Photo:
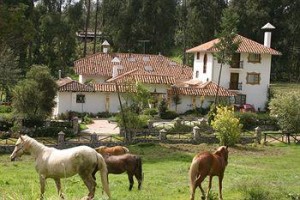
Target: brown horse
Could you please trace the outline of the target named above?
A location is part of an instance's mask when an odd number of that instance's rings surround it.
[[[105,146],[101,146],[94,149],[99,153],[103,155],[107,154],[112,155],[121,155],[129,152],[129,149],[123,146],[119,146],[109,147]]]
[[[224,174],[225,169],[228,163],[228,147],[226,146],[221,146],[213,154],[208,152],[200,153],[195,156],[191,164],[189,173],[190,179],[190,185],[191,195],[190,200],[194,200],[195,191],[197,187],[199,187],[201,191],[202,195],[202,199],[205,199],[205,194],[201,184],[206,177],[207,176],[209,176],[209,181],[207,193],[206,198],[207,200],[211,187],[212,176],[218,176],[219,180],[219,199],[222,200],[222,182]]]
[[[138,182],[138,188],[140,191],[142,184],[143,180],[142,165],[142,160],[139,156],[131,154],[124,154],[122,155],[116,155],[118,156],[110,155],[104,155],[104,159],[106,163],[108,171],[108,174],[120,174],[126,172],[127,172],[130,185],[129,186],[129,190],[133,190],[132,189],[134,182],[133,177],[134,175]]]

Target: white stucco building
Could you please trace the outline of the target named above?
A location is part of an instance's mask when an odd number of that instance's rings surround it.
[[[254,106],[256,110],[263,110],[267,100],[267,96],[270,79],[271,61],[272,55],[280,55],[280,52],[270,48],[270,41],[271,37],[270,32],[267,33],[269,43],[263,45],[239,35],[236,37],[240,42],[239,48],[233,58],[234,64],[230,66],[223,66],[219,90],[217,86],[220,64],[212,55],[216,50],[214,44],[220,40],[216,39],[187,50],[187,53],[194,53],[194,61],[193,68],[177,63],[166,57],[161,55],[138,54],[126,53],[115,53],[109,52],[109,44],[105,41],[103,44],[103,52],[97,53],[75,61],[74,70],[79,76],[79,81],[72,80],[69,78],[65,78],[58,80],[59,90],[56,100],[57,103],[54,109],[54,116],[69,111],[96,113],[103,112],[115,113],[119,111],[120,107],[118,96],[118,90],[122,101],[124,103],[123,94],[135,92],[135,83],[141,83],[159,100],[166,97],[168,103],[169,109],[181,113],[200,107],[208,107],[214,100],[216,93],[223,99],[238,104],[250,104]],[[180,104],[176,105],[173,96],[179,96],[180,100]]]
[[[235,93],[236,93],[235,100],[236,104],[252,104],[256,110],[264,110],[265,108],[268,96],[268,90],[270,82],[271,63],[272,55],[281,55],[281,53],[271,48],[270,47],[271,32],[267,31],[265,35],[265,44],[263,45],[240,35],[236,36],[235,40],[240,42],[237,50],[232,59],[233,62],[231,66],[223,65],[221,73],[220,84],[223,87]],[[213,45],[219,42],[218,38],[208,42],[187,50],[188,53],[194,53],[193,75],[193,79],[203,82],[212,81],[216,83],[218,82],[219,73],[221,64],[213,57],[213,53],[217,51]],[[269,29],[274,28],[272,25],[268,24],[264,27]]]

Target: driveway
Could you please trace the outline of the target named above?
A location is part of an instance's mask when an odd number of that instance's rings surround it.
[[[91,133],[96,133],[100,135],[104,135],[119,134],[119,128],[115,122],[109,122],[108,120],[100,119],[93,119],[94,123],[92,124],[87,125],[88,129],[83,130],[82,132],[84,133],[88,133],[93,134]]]

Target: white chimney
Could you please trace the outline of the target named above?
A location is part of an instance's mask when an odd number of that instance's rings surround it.
[[[102,44],[103,49],[103,53],[107,53],[109,49],[110,45],[106,39]]]
[[[112,61],[111,61],[113,64],[112,74],[112,78],[116,78],[114,77],[118,76],[118,70],[120,67],[120,59],[118,57],[114,57]]]
[[[59,79],[61,79],[62,78],[61,73],[61,69],[60,71],[59,69],[58,74]]]
[[[268,23],[261,28],[261,29],[265,30],[264,37],[264,46],[269,47],[270,49],[271,45],[271,32],[274,28],[275,30],[275,28],[272,24]]]

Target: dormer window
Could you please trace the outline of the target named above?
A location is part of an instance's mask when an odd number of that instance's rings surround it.
[[[248,55],[248,62],[255,63],[260,63],[261,61],[261,54],[257,54],[251,53]]]
[[[203,73],[206,73],[207,67],[207,54],[205,54],[203,60]]]

